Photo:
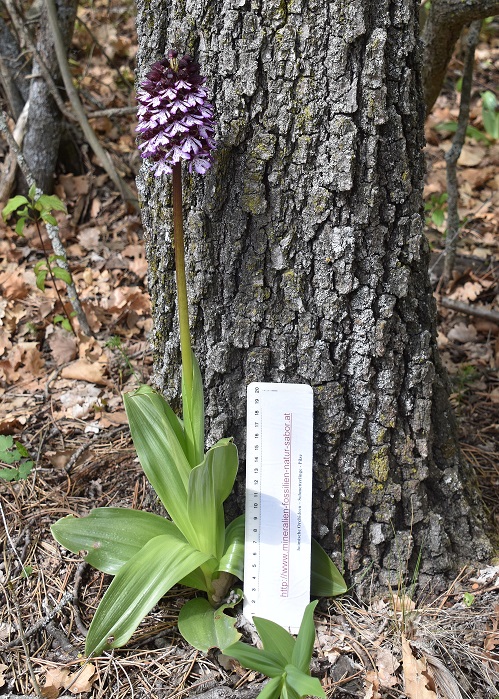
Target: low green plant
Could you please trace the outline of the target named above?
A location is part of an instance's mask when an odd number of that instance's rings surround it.
[[[433,192],[425,203],[424,207],[426,214],[426,222],[428,226],[432,222],[436,227],[440,227],[445,223],[446,207],[448,196],[446,192],[439,194]]]
[[[498,101],[495,94],[490,91],[481,92],[482,108],[482,119],[485,130],[489,138],[495,141],[499,139],[499,120]]]
[[[270,679],[258,696],[258,699],[300,699],[305,696],[327,698],[319,680],[310,676],[310,665],[315,639],[315,630],[313,614],[318,601],[313,601],[306,607],[297,638],[293,637],[283,628],[274,622],[254,616],[253,620],[263,645],[262,650],[238,641],[223,649],[223,654],[236,660],[244,667],[267,675]]]
[[[11,467],[0,470],[0,479],[7,481],[16,481],[25,480],[31,474],[34,464],[26,448],[18,441],[11,436],[0,435],[0,462]]]
[[[204,453],[204,399],[201,373],[191,347],[184,254],[181,162],[178,155],[182,146],[186,147],[183,158],[191,160],[197,172],[204,173],[210,165],[213,143],[207,135],[213,131],[208,118],[212,108],[204,99],[206,93],[198,87],[204,82],[197,72],[198,68],[188,56],[178,61],[176,52],[170,51],[168,57],[154,65],[144,84],[148,88],[139,91],[139,128],[153,136],[144,154],[155,155],[156,176],[172,172],[175,265],[182,369],[182,397],[183,419],[179,418],[160,394],[146,385],[123,397],[133,440],[143,470],[171,519],[150,513],[121,508],[97,508],[84,518],[65,517],[51,527],[57,541],[73,552],[82,552],[85,560],[99,570],[115,576],[93,618],[86,640],[86,653],[90,655],[125,644],[142,619],[173,585],[180,583],[204,592],[207,597],[190,600],[182,607],[179,629],[189,643],[200,650],[230,645],[240,637],[234,618],[224,613],[241,598],[240,590],[224,601],[235,579],[243,580],[244,537],[244,516],[226,524],[223,503],[232,491],[238,468],[238,452],[231,438],[222,439]],[[179,132],[183,140],[172,150],[158,150],[158,133],[150,112],[150,105],[157,102],[156,89],[169,82],[172,91],[189,90],[189,104],[198,105],[191,116],[175,109],[172,117],[169,104],[158,107],[163,125],[173,118],[177,129],[164,137],[166,141]],[[313,542],[311,588],[315,596],[341,594],[347,590],[343,578],[319,544]],[[179,128],[178,117],[198,129],[199,123],[205,123],[194,141]]]
[[[48,255],[41,233],[40,222],[56,226],[58,222],[53,215],[54,210],[66,212],[66,208],[63,202],[55,195],[40,194],[35,185],[31,185],[28,196],[18,195],[10,199],[2,211],[3,220],[7,221],[12,214],[16,213],[18,217],[15,230],[19,236],[23,236],[27,221],[33,222],[36,227],[43,253],[44,258],[36,263],[34,268],[36,285],[41,291],[45,290],[46,278],[50,277],[58,296],[63,309],[64,305],[55,279],[59,279],[69,286],[73,281],[70,272],[58,263],[65,258],[55,254]],[[64,322],[61,322],[62,326],[75,334],[71,319],[72,314],[66,314]]]

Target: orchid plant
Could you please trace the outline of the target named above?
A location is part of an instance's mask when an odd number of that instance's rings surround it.
[[[135,447],[143,470],[171,518],[167,519],[151,513],[121,508],[96,508],[85,518],[65,517],[51,526],[55,539],[72,552],[82,553],[86,561],[99,570],[115,576],[95,613],[86,641],[86,653],[90,655],[125,644],[143,618],[173,585],[180,583],[206,593],[206,598],[192,599],[182,607],[179,629],[189,643],[200,650],[233,645],[241,635],[235,628],[235,618],[222,612],[238,603],[242,594],[237,588],[225,599],[236,579],[243,580],[244,536],[244,515],[225,525],[223,503],[232,491],[238,468],[237,450],[231,438],[222,439],[204,453],[204,400],[201,373],[191,347],[184,254],[182,203],[182,162],[186,161],[190,172],[205,174],[213,162],[214,138],[213,111],[197,64],[189,55],[182,58],[173,50],[152,66],[137,95],[141,156],[149,161],[155,176],[172,175],[175,261],[182,369],[182,389],[183,421],[178,417],[160,394],[146,385],[123,397]],[[316,596],[342,594],[346,589],[342,576],[321,547],[314,541],[312,549],[312,593]]]

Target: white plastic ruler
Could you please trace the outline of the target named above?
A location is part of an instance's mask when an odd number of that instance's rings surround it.
[[[244,581],[244,613],[249,620],[254,616],[264,617],[278,623],[292,633],[297,633],[305,607],[310,601],[311,512],[312,490],[313,394],[310,386],[298,384],[251,383],[247,390],[246,510]]]

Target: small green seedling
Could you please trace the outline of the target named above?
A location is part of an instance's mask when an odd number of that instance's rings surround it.
[[[499,139],[499,120],[498,101],[494,93],[490,91],[481,92],[482,104],[482,119],[485,130],[490,139],[495,141]]]
[[[427,225],[433,224],[438,227],[441,227],[445,221],[445,212],[448,196],[446,192],[439,194],[435,193],[431,194],[424,207],[427,214],[426,221]]]
[[[0,470],[0,478],[6,481],[16,481],[25,480],[30,474],[33,468],[34,463],[30,458],[29,454],[25,447],[18,441],[14,441],[12,436],[0,435],[0,463],[13,467]]]
[[[310,677],[310,665],[315,639],[315,630],[313,614],[318,601],[313,601],[306,607],[298,635],[296,639],[283,628],[274,622],[256,617],[253,620],[263,645],[263,649],[258,649],[238,641],[223,650],[223,654],[237,660],[243,667],[260,672],[268,676],[270,680],[259,695],[257,699],[299,699],[306,696],[320,697],[326,699],[326,694],[318,679]]]
[[[466,607],[468,607],[468,608],[472,606],[475,600],[475,595],[471,594],[473,593],[466,592],[463,595],[463,601]]]
[[[47,276],[50,277],[59,298],[60,303],[65,308],[56,283],[56,279],[63,281],[67,286],[73,283],[70,271],[58,262],[66,263],[65,256],[53,254],[49,255],[45,247],[41,232],[40,221],[51,226],[57,226],[57,221],[53,215],[54,210],[66,212],[66,208],[63,202],[55,195],[39,194],[34,184],[29,191],[28,196],[18,195],[10,199],[2,211],[3,220],[7,221],[12,214],[16,213],[18,218],[15,228],[16,233],[22,237],[24,233],[24,229],[27,221],[31,221],[35,224],[43,252],[44,258],[36,263],[34,269],[37,288],[44,292]],[[65,322],[61,323],[63,327],[76,334],[71,322],[71,316],[66,314]]]

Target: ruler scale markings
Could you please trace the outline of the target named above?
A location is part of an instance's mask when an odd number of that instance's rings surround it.
[[[252,383],[248,388],[247,420],[246,511],[245,555],[245,615],[250,618],[254,615],[268,618],[296,633],[305,607],[310,598],[310,548],[313,402],[311,387],[299,384]]]

